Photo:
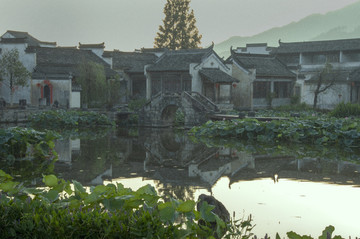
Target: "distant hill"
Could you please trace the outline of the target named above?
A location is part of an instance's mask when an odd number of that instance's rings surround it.
[[[269,46],[278,46],[279,38],[283,42],[292,42],[318,40],[329,40],[353,38],[360,38],[360,1],[338,10],[326,13],[327,14],[314,14],[304,18],[297,22],[293,22],[282,27],[276,27],[256,35],[247,37],[235,36],[228,39],[214,46],[215,51],[222,56],[228,56],[230,53],[230,47],[233,46],[233,48],[245,46],[248,43],[268,43]]]

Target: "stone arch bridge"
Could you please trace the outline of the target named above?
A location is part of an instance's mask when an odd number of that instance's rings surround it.
[[[161,92],[156,95],[149,101],[145,104],[139,117],[139,123],[141,126],[158,127],[165,127],[174,125],[175,120],[176,112],[179,108],[184,114],[184,122],[185,126],[192,126],[201,124],[206,122],[211,114],[218,113],[219,111],[218,107],[210,100],[204,96],[197,92],[187,92],[185,91],[181,93],[163,93]]]

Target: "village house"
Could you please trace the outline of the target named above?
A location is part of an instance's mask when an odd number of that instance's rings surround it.
[[[250,110],[272,106],[278,106],[290,104],[293,89],[296,79],[296,75],[287,69],[286,65],[285,65],[270,53],[269,49],[266,44],[252,44],[247,46],[247,48],[238,48],[234,50],[231,49],[231,55],[226,62],[232,65],[232,76],[239,80],[238,89],[238,93],[234,97],[234,107],[241,110]]]
[[[297,74],[297,82],[295,88],[295,93],[299,95],[302,102],[312,105],[314,100],[314,92],[321,73],[327,63],[331,64],[332,68],[330,72],[324,75],[325,83],[322,85],[332,84],[332,86],[324,92],[318,95],[318,107],[323,108],[334,108],[338,103],[343,102],[360,103],[360,79],[359,75],[360,67],[360,39],[344,39],[342,40],[317,41],[301,42],[295,42],[289,43],[279,42],[279,47],[273,52],[279,59],[287,65],[287,67]]]
[[[36,64],[32,76],[32,91],[31,104],[34,105],[40,104],[47,105],[53,105],[56,101],[58,105],[74,108],[80,107],[80,93],[81,89],[80,85],[76,82],[76,78],[79,77],[79,65],[83,63],[90,62],[96,63],[101,65],[104,67],[105,73],[107,79],[112,79],[116,77],[116,72],[112,70],[107,63],[90,50],[77,49],[76,47],[60,47],[52,48],[38,47],[33,49],[36,54]]]
[[[121,103],[126,103],[132,99],[146,99],[146,78],[144,72],[145,65],[152,64],[157,60],[159,51],[150,52],[145,52],[141,50],[133,52],[124,52],[117,50],[113,51],[105,51],[102,56],[105,59],[109,59],[109,62],[111,62],[112,69],[116,71],[120,76],[122,81],[121,94],[122,96]]]
[[[232,98],[233,84],[239,81],[231,76],[231,69],[216,53],[211,45],[211,47],[203,49],[173,50],[166,51],[154,64],[146,66],[146,98],[150,99],[159,93],[168,94],[166,93],[179,94],[184,91],[193,92],[197,92],[208,98],[216,104],[222,109],[233,109]]]
[[[12,31],[8,31],[2,35],[0,39],[0,59],[4,53],[13,49],[17,49],[19,53],[19,57],[25,68],[30,72],[32,72],[36,64],[36,55],[31,49],[35,47],[56,47],[56,42],[46,42],[40,41],[32,36],[26,32]],[[31,96],[31,79],[28,79],[28,84],[23,87],[19,86],[15,91],[13,97],[13,103],[19,103],[19,100],[30,102]],[[10,101],[10,93],[9,84],[6,79],[0,83],[0,98],[9,104]]]
[[[81,106],[80,98],[81,86],[75,82],[79,72],[79,64],[86,62],[93,62],[104,66],[106,76],[108,79],[116,77],[116,72],[112,70],[109,64],[101,56],[104,50],[104,43],[98,44],[83,44],[79,43],[79,47],[58,47],[55,42],[44,42],[38,40],[26,32],[12,31],[8,31],[0,37],[0,56],[6,51],[13,49],[17,49],[19,53],[19,57],[21,62],[32,75],[26,86],[16,88],[13,99],[16,103],[21,101],[34,106],[45,105],[53,105],[73,108],[77,108]],[[2,82],[0,89],[1,96],[5,102],[9,103],[10,95],[9,89],[5,84],[7,82]]]

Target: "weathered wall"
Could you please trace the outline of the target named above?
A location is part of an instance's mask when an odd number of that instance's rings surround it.
[[[81,106],[81,93],[79,92],[71,92],[71,95],[70,108],[80,108]]]
[[[332,109],[338,104],[342,102],[346,103],[350,102],[350,96],[351,88],[349,84],[345,82],[343,83],[338,83],[330,88],[324,92],[319,94],[318,96],[318,100],[317,105],[319,108],[326,109]],[[301,102],[303,102],[309,105],[313,105],[314,97],[314,92],[316,88],[316,84],[305,83],[302,85],[303,89],[303,93],[301,98]]]
[[[255,79],[255,72],[246,72],[242,69],[240,69],[237,65],[233,64],[232,67],[232,77],[233,77],[239,80],[241,82],[236,83],[236,88],[235,86],[232,90],[232,101],[234,105],[235,108],[240,109],[252,109],[253,105],[253,101],[252,97],[253,93],[252,94],[253,90],[252,84]]]
[[[26,53],[25,50],[27,48],[27,44],[23,43],[19,44],[11,44],[7,43],[5,44],[1,44],[0,47],[2,50],[0,57],[2,57],[5,52],[13,49],[17,49],[19,53],[19,56],[20,60],[26,69],[30,72],[32,72],[36,64],[36,58],[35,53]],[[31,102],[31,97],[30,93],[31,85],[31,79],[29,78],[26,86],[22,87],[16,87],[16,89],[13,95],[13,103],[18,104],[20,99],[24,99],[28,102],[27,103]],[[0,94],[5,100],[8,104],[10,101],[10,95],[9,82],[8,80],[4,80],[4,81],[0,83]]]
[[[71,80],[67,79],[63,79],[65,80],[48,80],[51,85],[52,85],[52,89],[53,99],[52,104],[56,101],[58,101],[60,106],[64,106],[66,107],[70,105],[71,99]],[[42,79],[33,79],[32,82],[32,91],[31,89],[32,94],[31,98],[32,98],[31,104],[34,105],[39,105],[39,104],[41,97],[41,86],[43,87],[48,84]]]

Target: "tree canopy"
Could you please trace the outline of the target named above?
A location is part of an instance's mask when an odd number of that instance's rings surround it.
[[[82,62],[78,67],[79,75],[77,80],[81,86],[82,90],[81,97],[82,103],[89,105],[87,106],[92,106],[105,103],[107,99],[107,85],[105,71],[103,66],[94,62]]]
[[[17,88],[17,86],[26,86],[31,75],[30,73],[24,66],[21,62],[19,58],[19,53],[17,49],[11,49],[13,50],[6,51],[2,54],[2,58],[0,60],[0,81],[4,82],[7,87],[9,88],[10,92],[10,103],[12,106],[13,102],[13,96],[14,92]]]
[[[155,38],[154,47],[159,48],[166,48],[175,50],[178,49],[185,49],[198,48],[201,43],[202,36],[199,32],[196,26],[196,21],[194,11],[189,8],[190,0],[167,0],[164,9],[165,18],[163,20],[163,25],[159,25],[159,30]]]
[[[78,75],[76,81],[80,84],[82,89],[81,98],[81,102],[86,104],[90,107],[98,107],[106,105],[111,106],[119,102],[122,95],[120,94],[121,83],[117,76],[112,79],[107,79],[106,76],[104,66],[100,64],[93,62],[89,61],[85,61],[78,65]]]

